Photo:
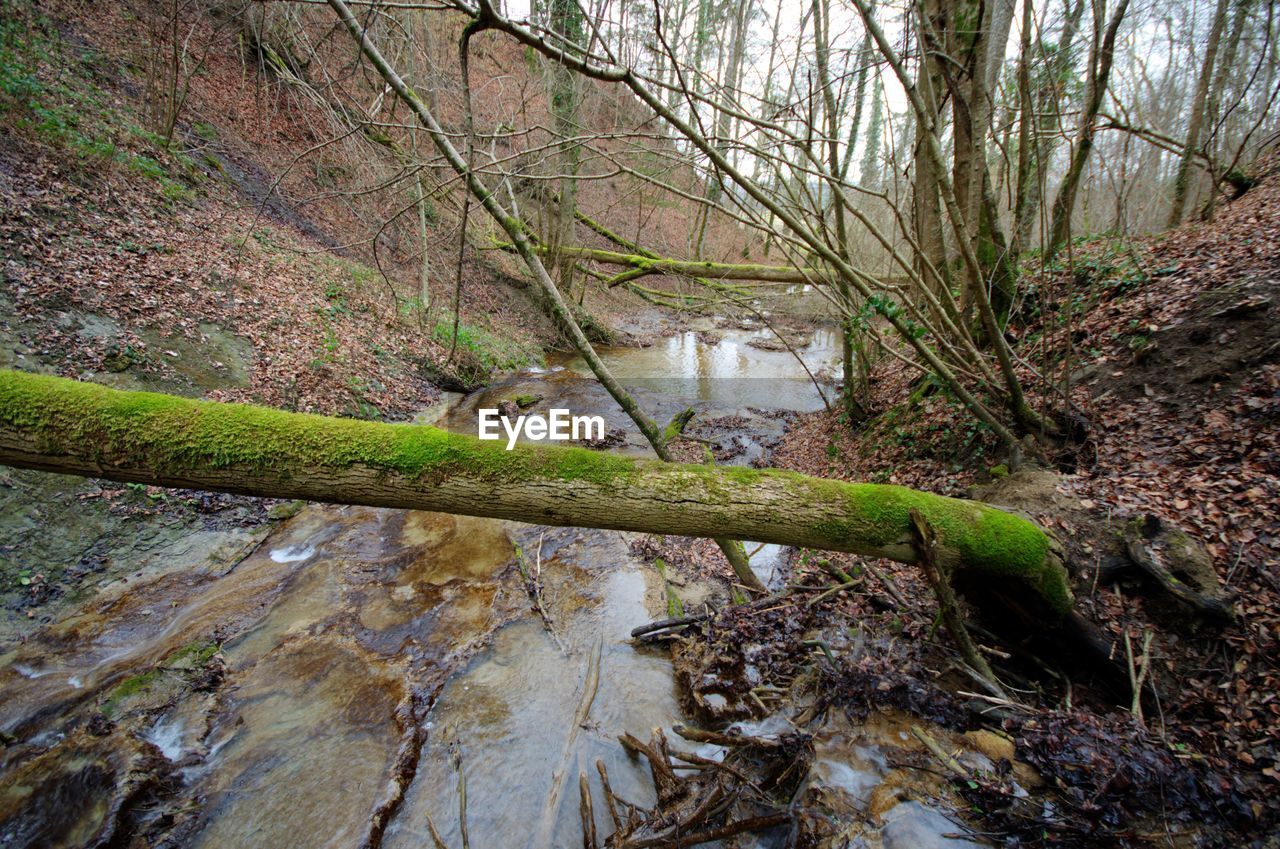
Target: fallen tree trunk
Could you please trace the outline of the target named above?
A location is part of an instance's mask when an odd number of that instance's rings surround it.
[[[1048,615],[1061,618],[1073,605],[1065,571],[1044,533],[1029,521],[986,505],[884,485],[846,483],[775,470],[687,465],[568,447],[520,446],[508,452],[503,444],[424,426],[399,425],[290,413],[256,406],[199,401],[153,393],[119,391],[86,382],[0,370],[0,463],[16,467],[165,486],[327,502],[429,510],[563,526],[576,526],[707,537],[730,537],[919,562],[909,513],[915,508],[937,532],[937,563],[1042,601]]]
[[[645,274],[682,276],[720,280],[738,280],[803,284],[825,280],[825,274],[817,269],[802,269],[789,266],[773,266],[753,264],[732,264],[656,257],[646,250],[645,254],[630,254],[578,246],[563,245],[553,249],[543,244],[533,248],[541,255],[557,254],[564,257],[629,268]],[[504,243],[497,246],[503,250],[514,250],[514,246]]]

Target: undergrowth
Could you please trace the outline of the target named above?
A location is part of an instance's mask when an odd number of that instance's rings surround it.
[[[139,124],[114,104],[104,85],[112,72],[106,60],[92,48],[68,42],[59,34],[55,23],[25,0],[6,0],[0,9],[0,120],[40,143],[69,154],[85,173],[118,168],[154,181],[163,197],[174,203],[188,203],[196,198],[196,187],[203,176],[193,159],[181,152],[167,148],[162,138]]]

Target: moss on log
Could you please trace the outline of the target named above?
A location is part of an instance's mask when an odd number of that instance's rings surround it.
[[[1064,615],[1073,605],[1065,571],[1044,533],[1028,520],[986,505],[885,485],[845,483],[783,471],[678,464],[569,447],[521,446],[507,452],[503,444],[424,426],[379,423],[291,413],[256,406],[191,400],[154,393],[118,391],[87,382],[0,370],[0,464],[157,485],[329,502],[430,510],[538,523],[709,537],[731,537],[917,562],[910,515],[916,509],[938,533],[938,564],[1038,596],[1053,614]]]
[[[825,274],[817,269],[801,269],[790,266],[772,266],[756,264],[734,264],[705,261],[672,259],[656,257],[649,250],[642,254],[629,254],[577,246],[563,245],[553,249],[545,245],[537,245],[534,250],[541,255],[555,254],[575,259],[631,268],[649,274],[672,275],[719,280],[739,280],[804,284],[822,280]],[[497,247],[503,250],[514,250],[514,245],[499,243]]]

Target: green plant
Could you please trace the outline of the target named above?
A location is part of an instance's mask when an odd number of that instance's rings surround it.
[[[446,315],[437,319],[432,330],[432,339],[446,348],[455,348],[455,356],[460,351],[465,361],[460,365],[478,374],[491,375],[496,372],[537,364],[541,361],[540,356],[532,350],[508,338],[501,338],[482,328],[462,322],[458,322],[455,342],[453,317]]]
[[[157,182],[165,199],[186,202],[195,197],[191,187],[171,179],[169,166],[176,166],[187,183],[194,185],[201,175],[193,160],[178,151],[161,153],[169,163],[129,148],[140,144],[159,152],[167,149],[164,139],[142,127],[115,104],[98,82],[107,76],[98,66],[102,60],[93,50],[78,48],[64,39],[55,23],[26,0],[6,0],[4,21],[0,23],[0,117],[8,116],[14,127],[31,134],[51,147],[61,148],[95,171],[110,163]],[[56,75],[48,75],[46,68],[57,69]]]
[[[218,133],[215,126],[206,122],[200,121],[196,121],[191,124],[191,131],[198,137],[206,141],[215,141],[218,137]]]

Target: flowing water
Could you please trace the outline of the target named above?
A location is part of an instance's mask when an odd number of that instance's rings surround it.
[[[0,655],[0,727],[7,744],[0,757],[0,846],[81,846],[130,833],[196,847],[431,847],[433,827],[450,847],[461,846],[464,826],[472,846],[579,846],[578,775],[604,763],[616,793],[644,805],[653,801],[646,767],[624,754],[615,737],[626,731],[642,738],[683,719],[667,658],[629,643],[630,629],[667,613],[663,579],[633,556],[626,534],[385,509],[311,505],[274,529],[247,557],[109,585],[77,611]],[[707,326],[665,337],[649,348],[603,350],[606,362],[659,421],[692,404],[702,419],[732,419],[739,444],[735,463],[757,458],[783,427],[776,411],[818,409],[824,402],[811,376],[831,367],[837,353],[832,335],[821,330],[798,349],[808,372],[786,351],[767,350],[767,330]],[[625,438],[623,450],[644,451],[638,434],[576,360],[565,358],[466,398],[452,397],[423,416],[474,434],[476,410],[521,395],[540,396],[534,411],[557,407],[604,416]],[[550,625],[534,614],[517,568],[517,551],[540,582]],[[765,580],[780,580],[785,551],[770,545],[752,557]],[[876,770],[851,762],[831,780],[861,786]],[[225,672],[211,676],[205,661],[218,650]],[[598,806],[599,832],[611,830]]]

